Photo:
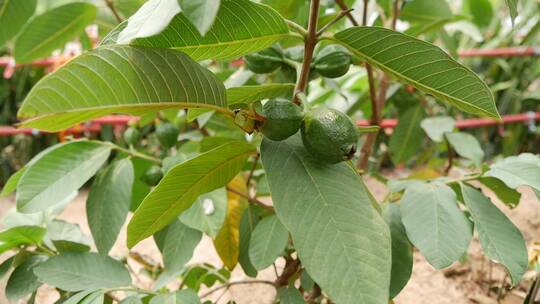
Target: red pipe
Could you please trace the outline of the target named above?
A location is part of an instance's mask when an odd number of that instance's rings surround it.
[[[460,51],[459,54],[460,57],[515,57],[532,56],[536,56],[540,55],[540,47],[510,47],[508,48],[486,49],[473,49]]]

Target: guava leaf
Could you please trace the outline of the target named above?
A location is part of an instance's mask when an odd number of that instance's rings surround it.
[[[41,281],[49,285],[54,286],[67,291],[78,291],[87,289],[110,288],[128,286],[132,283],[129,273],[122,263],[110,257],[96,253],[84,252],[68,252],[63,254],[52,257],[35,268],[34,272]]]
[[[26,169],[21,177],[17,187],[16,198],[17,210],[24,213],[33,213],[45,210],[51,206],[60,202],[84,185],[108,159],[111,149],[110,147],[96,142],[82,140],[64,143],[53,146],[43,151],[35,157],[26,165]]]
[[[128,214],[131,202],[132,189],[134,178],[134,170],[130,159],[126,158],[114,162],[101,173],[97,177],[93,183],[87,199],[86,210],[88,224],[98,251],[103,254],[107,255],[115,242]]]
[[[32,89],[24,101],[18,113],[19,119],[28,119],[20,125],[48,131],[57,131],[87,120],[114,113],[123,113],[140,115],[170,108],[203,107],[229,113],[226,107],[225,87],[212,73],[195,62],[184,54],[173,50],[116,45],[99,47],[76,58],[38,82]]]
[[[363,182],[352,165],[344,162],[334,165],[325,164],[314,158],[304,149],[299,133],[280,143],[264,139],[261,148],[262,163],[266,171],[274,205],[278,217],[292,235],[293,242],[302,263],[313,279],[334,302],[342,304],[357,304],[386,303],[388,299],[388,288],[390,284],[391,252],[390,234],[387,226],[377,210],[373,207],[369,196],[362,184]]]
[[[212,26],[206,34],[202,36],[195,25],[182,13],[176,15],[165,29],[158,34],[147,38],[134,39],[130,44],[164,48],[170,48],[182,51],[198,61],[208,59],[226,59],[235,58],[267,48],[279,40],[291,36],[289,29],[284,19],[273,8],[247,0],[222,0],[219,10]],[[107,43],[114,43],[115,32],[119,31],[126,24],[121,24],[108,35]]]
[[[271,215],[262,219],[257,225],[252,233],[249,248],[249,258],[256,270],[261,270],[267,268],[283,253],[288,242],[288,232],[283,225],[275,215]]]
[[[471,227],[464,214],[458,207],[456,195],[451,188],[443,184],[417,184],[408,187],[400,203],[402,221],[409,239],[416,248],[418,248],[432,266],[438,269],[448,267],[465,253],[472,237]]]
[[[170,169],[157,186],[148,194],[134,214],[128,226],[128,235],[127,242],[129,248],[163,228],[185,210],[187,210],[200,195],[224,186],[240,171],[250,155],[256,151],[255,147],[245,142],[233,141],[220,146],[198,156],[181,163]]]
[[[477,115],[495,118],[500,118],[495,105],[494,98],[488,86],[473,72],[450,57],[445,51],[430,43],[388,29],[377,27],[353,27],[337,33],[333,39],[347,47],[356,55],[393,76],[399,79],[410,83],[419,89],[441,100],[449,103],[466,112]]]
[[[20,32],[15,40],[14,55],[16,62],[21,63],[27,63],[33,60],[50,55],[55,50],[64,46],[64,44],[75,38],[83,32],[85,27],[91,23],[95,18],[97,13],[97,9],[93,4],[80,3],[71,3],[54,8],[46,12],[31,19]],[[26,1],[16,1],[20,3]]]
[[[518,228],[486,197],[480,191],[462,183],[461,188],[464,201],[472,217],[479,236],[481,245],[484,251],[485,255],[506,267],[514,286],[520,281],[528,266],[528,256],[524,238]]]
[[[229,106],[234,104],[245,103],[251,103],[265,99],[280,97],[288,98],[292,97],[295,85],[286,83],[277,83],[273,84],[251,85],[236,87],[231,87],[226,90],[227,100]]]
[[[0,45],[4,45],[6,41],[7,41],[13,37],[18,33],[35,11],[37,0],[28,0],[24,1],[16,0],[0,0],[0,28],[3,28],[0,32]]]

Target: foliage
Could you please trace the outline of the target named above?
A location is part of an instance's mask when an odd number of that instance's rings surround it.
[[[0,1],[0,42],[18,64],[43,58],[77,38],[86,51],[45,75],[43,69],[20,69],[4,86],[22,82],[21,89],[8,88],[0,106],[8,113],[2,122],[14,123],[10,115],[17,109],[21,126],[54,133],[109,114],[128,114],[138,116],[123,133],[118,130],[85,139],[61,138],[61,144],[47,140],[48,149],[36,149],[34,158],[11,167],[20,169],[3,185],[2,197],[15,192],[16,208],[4,218],[5,231],[0,232],[0,251],[13,253],[0,267],[0,275],[9,274],[5,291],[8,299],[34,298],[42,283],[54,287],[63,303],[219,303],[214,293],[236,284],[266,284],[275,287],[278,303],[386,304],[404,288],[412,273],[414,247],[438,270],[464,260],[473,235],[477,234],[486,256],[506,267],[511,285],[518,285],[528,268],[527,248],[522,234],[483,191],[488,188],[509,208],[517,207],[520,197],[517,187],[527,186],[540,193],[540,157],[521,152],[528,136],[521,126],[512,127],[512,136],[500,139],[495,132],[458,131],[455,118],[477,116],[498,119],[500,114],[536,109],[524,101],[539,99],[532,95],[534,78],[516,80],[516,72],[540,71],[523,60],[493,61],[455,60],[457,46],[477,46],[475,33],[492,45],[515,44],[496,14],[507,13],[515,29],[527,28],[517,15],[518,7],[530,8],[533,1],[506,1],[508,7],[489,1],[464,1],[460,8],[443,0],[377,1],[375,27],[347,11],[356,1],[148,0],[107,0],[103,6],[90,2]],[[413,173],[405,179],[384,180],[391,192],[383,201],[377,202],[364,182],[365,175],[381,176],[379,168],[406,165]],[[91,237],[85,235],[78,226],[56,218],[84,186],[90,187],[85,209]],[[210,238],[224,266],[188,263],[203,238]],[[284,262],[274,280],[231,281],[231,272],[238,266],[250,277],[277,263]],[[162,255],[162,263],[153,262],[137,253],[138,243],[151,237]],[[101,43],[93,48],[91,34],[83,29],[91,23],[98,24]],[[384,117],[399,117],[394,133],[380,131]],[[518,44],[524,45],[536,38],[540,26],[534,25]],[[154,285],[144,290],[133,277],[146,275]],[[115,245],[130,250],[126,258],[111,254]],[[368,117],[370,126],[358,128],[354,120]],[[122,228],[128,218],[126,243],[120,243]],[[396,29],[397,20],[405,24],[403,32]],[[131,263],[136,263],[144,270],[135,273]],[[516,94],[521,102],[510,104]]]

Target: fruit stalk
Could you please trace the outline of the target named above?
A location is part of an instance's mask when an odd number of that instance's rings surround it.
[[[305,92],[308,83],[310,67],[313,56],[314,49],[317,43],[317,27],[318,15],[320,4],[320,0],[312,0],[310,4],[310,12],[308,24],[308,34],[305,43],[303,63],[297,84],[295,90],[295,95],[293,99],[294,103],[298,104],[302,103],[297,93]]]

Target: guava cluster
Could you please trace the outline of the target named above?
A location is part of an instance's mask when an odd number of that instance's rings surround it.
[[[352,61],[351,56],[345,48],[339,45],[327,45],[317,50],[310,68],[310,76],[316,76],[318,75],[329,78],[335,78],[340,77],[346,74]],[[301,50],[295,53],[291,50],[284,52],[276,46],[258,52],[244,56],[244,63],[248,69],[255,73],[264,74],[273,72],[280,68],[285,72],[292,67],[286,62],[296,62],[298,63],[302,61]]]
[[[346,114],[334,109],[323,107],[316,108],[305,113],[300,106],[286,99],[278,99],[270,99],[262,108],[262,115],[266,118],[259,129],[265,137],[274,141],[281,141],[286,139],[295,134],[300,130],[303,143],[307,151],[317,159],[323,162],[334,164],[343,161],[351,159],[356,151],[356,147],[358,136],[357,129],[354,123]]]

